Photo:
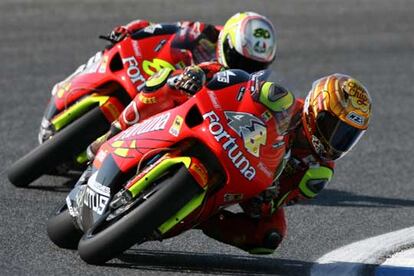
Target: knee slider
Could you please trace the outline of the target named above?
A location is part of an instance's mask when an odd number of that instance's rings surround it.
[[[276,230],[270,230],[265,236],[263,240],[263,243],[261,247],[257,247],[251,248],[251,249],[247,251],[251,254],[272,254],[275,250],[280,244],[283,238],[283,236],[279,234]]]

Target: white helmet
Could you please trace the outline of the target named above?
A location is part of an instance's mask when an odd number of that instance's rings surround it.
[[[274,61],[276,50],[276,37],[273,25],[266,17],[253,12],[244,12],[235,14],[225,24],[219,35],[217,49],[218,61],[224,66],[235,69],[242,69],[250,73],[267,68]]]

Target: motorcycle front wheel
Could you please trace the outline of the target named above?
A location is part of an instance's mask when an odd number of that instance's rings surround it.
[[[187,170],[183,165],[176,173],[160,182],[159,184],[146,191],[136,199],[146,199],[119,219],[112,223],[104,220],[91,228],[83,236],[79,242],[78,251],[81,258],[86,262],[90,264],[102,264],[115,257],[135,244],[141,242],[150,235],[161,225],[175,214],[187,203],[193,198],[203,192],[203,190]]]
[[[20,187],[26,187],[33,181],[67,161],[72,159],[74,155],[79,154],[86,149],[89,144],[108,130],[110,125],[99,107],[96,107],[77,120],[73,122],[68,126],[59,132],[52,138],[46,141],[17,161],[10,167],[7,173],[10,181],[13,185]]]
[[[65,206],[59,210],[48,220],[47,225],[47,232],[50,239],[53,243],[62,248],[71,249],[77,249],[78,243],[82,236],[82,231],[75,227],[74,218],[70,215],[65,203]]]

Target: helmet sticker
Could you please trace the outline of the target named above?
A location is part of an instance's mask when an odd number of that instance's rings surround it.
[[[343,89],[345,93],[349,95],[349,98],[352,105],[353,106],[358,109],[366,113],[369,111],[370,106],[370,102],[369,97],[366,91],[359,83],[352,79],[350,79],[343,84]]]
[[[240,47],[241,52],[253,59],[261,61],[270,61],[273,59],[275,52],[275,43],[274,32],[272,26],[267,22],[262,19],[258,18],[248,18],[248,19],[242,29],[240,40],[240,45],[235,45]]]
[[[347,116],[348,119],[358,125],[363,126],[365,121],[364,117],[363,117],[359,115],[354,112],[350,112]]]

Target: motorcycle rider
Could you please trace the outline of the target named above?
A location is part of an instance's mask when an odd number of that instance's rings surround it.
[[[273,25],[266,17],[253,12],[242,12],[234,15],[226,22],[220,32],[215,26],[197,22],[180,22],[181,30],[174,43],[176,47],[188,49],[195,63],[202,62],[197,66],[203,71],[207,82],[216,73],[227,68],[241,69],[252,73],[266,68],[273,62],[276,52],[276,37]],[[87,150],[89,160],[93,159],[100,146],[105,141],[120,131],[152,115],[177,105],[189,98],[183,94],[183,99],[170,89],[171,95],[165,94],[160,97],[161,91],[156,95],[149,95],[156,89],[144,87],[141,91],[125,109],[118,120],[112,123],[110,131],[90,145]],[[155,25],[143,20],[136,20],[127,25],[115,28],[109,36],[110,40],[115,43],[121,40],[126,36],[145,28],[150,28],[153,33],[155,28],[162,28],[161,24]],[[164,103],[147,109],[143,100],[146,96],[153,98],[161,98],[156,101]],[[166,80],[173,71],[163,71]],[[183,71],[177,70],[172,74],[177,75]],[[193,95],[196,91],[185,91]],[[192,74],[188,70],[183,76],[187,73]]]
[[[275,172],[275,182],[259,195],[241,204],[243,212],[235,213],[223,210],[199,226],[205,234],[217,240],[237,247],[254,254],[270,254],[277,248],[286,234],[286,221],[283,207],[307,199],[314,198],[332,180],[335,161],[343,156],[352,149],[367,129],[371,114],[371,101],[368,91],[360,82],[349,76],[341,74],[333,74],[315,81],[305,100],[299,99],[292,100],[285,108],[291,120],[284,141],[290,151],[282,173]],[[184,102],[201,88],[207,79],[204,72],[198,65],[185,68],[184,72],[174,74],[171,69],[164,69],[153,76],[147,81],[139,97],[125,109],[109,136],[113,136],[121,129],[126,129],[131,125],[157,113],[171,108]],[[281,97],[294,98],[292,94],[276,83],[266,82],[261,84],[259,100],[264,104],[271,106],[272,101]]]
[[[176,23],[180,28],[172,43],[173,49],[179,49],[186,50],[193,64],[214,61],[228,68],[235,68],[242,69],[250,73],[267,68],[273,61],[275,57],[276,47],[276,37],[274,28],[272,24],[265,16],[252,12],[240,12],[228,19],[223,27],[208,24],[197,21],[193,22],[189,21],[185,21]],[[142,30],[155,35],[170,24],[158,24],[152,23],[146,20],[135,20],[124,26],[117,26],[106,38],[113,43],[117,43],[126,37]]]
[[[270,254],[275,250],[286,235],[286,222],[283,207],[302,200],[314,198],[328,183],[332,179],[335,161],[343,156],[352,149],[367,129],[371,114],[371,99],[367,90],[360,82],[349,76],[341,74],[333,74],[315,81],[305,100],[296,99],[293,109],[290,129],[285,137],[285,143],[290,147],[290,156],[283,171],[278,179],[265,191],[241,205],[243,213],[235,213],[223,210],[206,222],[200,227],[206,235],[220,241],[237,247],[254,254]]]

